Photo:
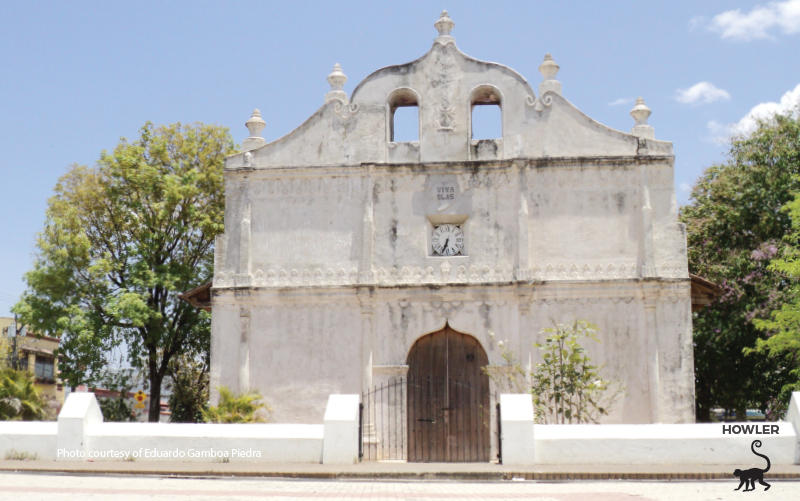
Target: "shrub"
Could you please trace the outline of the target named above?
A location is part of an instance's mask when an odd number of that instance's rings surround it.
[[[105,422],[130,422],[135,421],[135,417],[132,405],[127,401],[124,393],[120,397],[107,397],[98,399],[98,403],[100,407]]]
[[[208,411],[209,387],[208,365],[205,360],[199,360],[188,355],[184,355],[172,360],[168,372],[170,379],[168,388],[172,391],[169,398],[169,406],[171,413],[170,422],[177,422],[198,423],[204,421],[204,412]]]
[[[249,390],[242,393],[235,393],[225,386],[217,387],[220,394],[219,406],[214,407],[209,407],[203,414],[205,422],[215,423],[260,423],[268,421],[263,415],[264,412],[271,412],[271,408],[261,401],[262,397],[257,391]]]
[[[486,372],[501,388],[520,393],[531,392],[537,422],[544,424],[596,423],[601,415],[607,415],[609,407],[624,394],[624,386],[620,380],[604,380],[601,376],[602,366],[593,365],[587,352],[580,344],[581,340],[588,339],[598,342],[596,326],[580,319],[569,325],[560,324],[544,329],[539,333],[547,335],[544,343],[537,343],[533,345],[543,351],[543,361],[537,364],[533,372],[529,372],[521,367],[514,352],[506,347],[502,340],[498,343],[502,350],[502,354],[508,369],[502,374]]]
[[[45,420],[51,420],[55,417],[52,408],[42,395],[40,389],[35,386],[35,377],[33,373],[6,368],[0,370],[0,420],[20,420],[24,421]]]
[[[592,365],[591,360],[579,341],[584,338],[600,342],[596,335],[597,330],[595,326],[585,321],[576,321],[571,325],[558,324],[553,328],[543,329],[547,336],[544,344],[537,343],[534,345],[543,351],[543,363],[537,364],[532,381],[532,391],[537,414],[542,422],[563,424],[597,422],[600,416],[608,414],[608,408],[623,394],[624,390],[620,381],[603,381],[600,372],[603,366]]]
[[[101,378],[102,383],[105,388],[111,391],[118,392],[118,396],[99,398],[98,402],[105,422],[130,422],[135,421],[135,414],[132,402],[128,399],[128,395],[131,389],[134,385],[132,374],[128,371],[121,371],[119,372],[107,372]]]

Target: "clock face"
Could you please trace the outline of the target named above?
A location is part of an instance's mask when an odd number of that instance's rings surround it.
[[[452,256],[457,254],[463,249],[463,231],[457,226],[449,224],[444,224],[435,228],[432,235],[432,245],[433,249],[438,255],[447,256]]]

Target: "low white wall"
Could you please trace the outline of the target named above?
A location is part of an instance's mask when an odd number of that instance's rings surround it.
[[[88,451],[94,461],[123,461],[122,453],[130,453],[136,461],[220,462],[226,459],[231,462],[273,462],[318,463],[322,460],[323,425],[277,424],[189,424],[167,423],[98,423],[88,429]]]
[[[324,419],[324,441],[322,463],[327,464],[353,464],[358,462],[359,440],[359,416],[360,396],[356,394],[345,395],[335,394],[329,396]]]
[[[82,392],[78,393],[70,393],[58,417],[58,428],[56,460],[66,461],[72,459],[85,457],[88,452],[88,441],[87,437],[89,428],[103,422],[102,413],[94,394]]]
[[[504,464],[517,466],[532,465],[536,463],[536,447],[534,431],[534,411],[531,396],[527,394],[502,394],[500,400],[502,458]]]
[[[669,464],[705,464],[756,465],[764,469],[765,461],[751,452],[752,440],[760,440],[762,445],[757,451],[769,457],[772,464],[794,464],[797,436],[791,422],[767,423],[779,427],[779,434],[761,435],[751,434],[723,435],[722,424],[654,424],[632,425],[534,425],[535,449],[535,463],[540,464],[613,464],[646,465]],[[754,423],[725,423],[726,426],[746,424],[751,427]],[[507,450],[504,443],[504,457]]]
[[[118,461],[243,462],[321,463],[323,456],[324,426],[307,424],[198,424],[158,423],[105,423],[93,393],[71,393],[65,403],[57,423],[0,423],[0,450],[13,448],[20,452],[37,453],[41,459],[53,459],[61,461]],[[356,395],[355,428],[357,433],[357,416],[358,404]],[[357,435],[353,440],[357,452]]]
[[[650,465],[665,464],[681,465],[704,464],[755,465],[763,469],[766,465],[764,459],[753,454],[750,447],[754,440],[761,440],[761,445],[756,451],[769,457],[772,465],[800,464],[800,392],[794,392],[784,422],[767,422],[690,424],[592,425],[533,425],[533,447],[526,443],[527,427],[534,424],[529,395],[501,395],[503,464],[518,466],[534,464]],[[507,418],[507,407],[513,414]]]
[[[0,421],[0,460],[4,459],[9,452],[14,451],[31,455],[36,454],[38,459],[51,460],[56,459],[56,450],[58,426],[57,422],[32,422]]]
[[[36,454],[42,460],[144,461],[243,462],[268,462],[344,464],[355,461],[357,454],[358,395],[331,395],[324,424],[177,424],[155,423],[103,423],[93,394],[74,393],[69,396],[58,422],[0,422],[0,460],[12,449],[20,453]],[[533,425],[533,414],[528,395],[501,395],[502,443],[504,464],[520,466],[536,464],[629,464],[633,465],[664,464],[684,465],[701,464],[723,464],[764,467],[764,460],[752,454],[750,446],[754,439],[762,442],[759,452],[769,457],[773,465],[800,464],[800,391],[793,395],[786,421],[775,423],[753,423],[606,425]],[[747,434],[730,434],[737,427],[752,427]]]

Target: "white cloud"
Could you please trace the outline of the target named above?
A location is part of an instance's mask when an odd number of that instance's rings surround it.
[[[633,103],[633,99],[629,98],[621,98],[609,103],[608,105],[611,106],[623,105],[624,104]]]
[[[691,184],[685,182],[681,182],[679,186],[679,190],[681,195],[686,199],[689,199],[691,194],[692,189],[692,185],[689,185]]]
[[[709,131],[716,134],[717,133],[727,130],[729,126],[715,120],[710,120],[707,124]]]
[[[701,26],[705,24],[705,18],[701,16],[696,16],[691,19],[689,23],[690,25],[690,31],[692,31],[699,26]]]
[[[735,133],[734,124],[725,124],[716,120],[712,120],[707,123],[707,127],[712,136],[706,140],[714,143],[721,144],[725,144],[729,142],[729,138]]]
[[[722,143],[728,143],[731,136],[739,134],[748,134],[754,131],[757,127],[757,121],[760,119],[768,119],[778,113],[785,113],[793,110],[795,116],[800,115],[798,108],[800,104],[800,83],[795,88],[785,93],[781,98],[779,102],[767,102],[761,103],[752,108],[744,117],[737,122],[725,124],[713,119],[707,123],[707,127],[711,135],[709,139],[713,142]]]
[[[712,19],[708,27],[710,31],[719,33],[723,39],[746,41],[773,37],[769,34],[772,29],[778,28],[786,34],[800,33],[800,0],[787,0],[782,2],[770,2],[766,6],[758,5],[747,13],[742,13],[741,9],[730,10],[717,15]],[[702,22],[702,18],[695,18],[691,21],[692,27]]]
[[[681,103],[688,104],[705,104],[712,103],[719,100],[729,100],[731,96],[727,91],[717,88],[714,84],[704,81],[698,83],[687,89],[680,89],[677,91],[676,100]]]
[[[800,102],[800,83],[795,88],[785,93],[781,98],[779,102],[767,102],[761,103],[752,108],[749,113],[742,118],[737,124],[733,125],[733,129],[738,132],[745,134],[752,132],[757,126],[757,120],[771,117],[778,113],[783,113],[792,110],[797,114],[797,107]]]

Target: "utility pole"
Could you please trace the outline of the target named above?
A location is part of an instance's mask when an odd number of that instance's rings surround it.
[[[17,316],[15,313],[14,318],[14,334],[11,341],[12,343],[12,358],[11,363],[12,369],[17,370],[19,369],[18,348],[18,336],[22,329],[17,327]]]

